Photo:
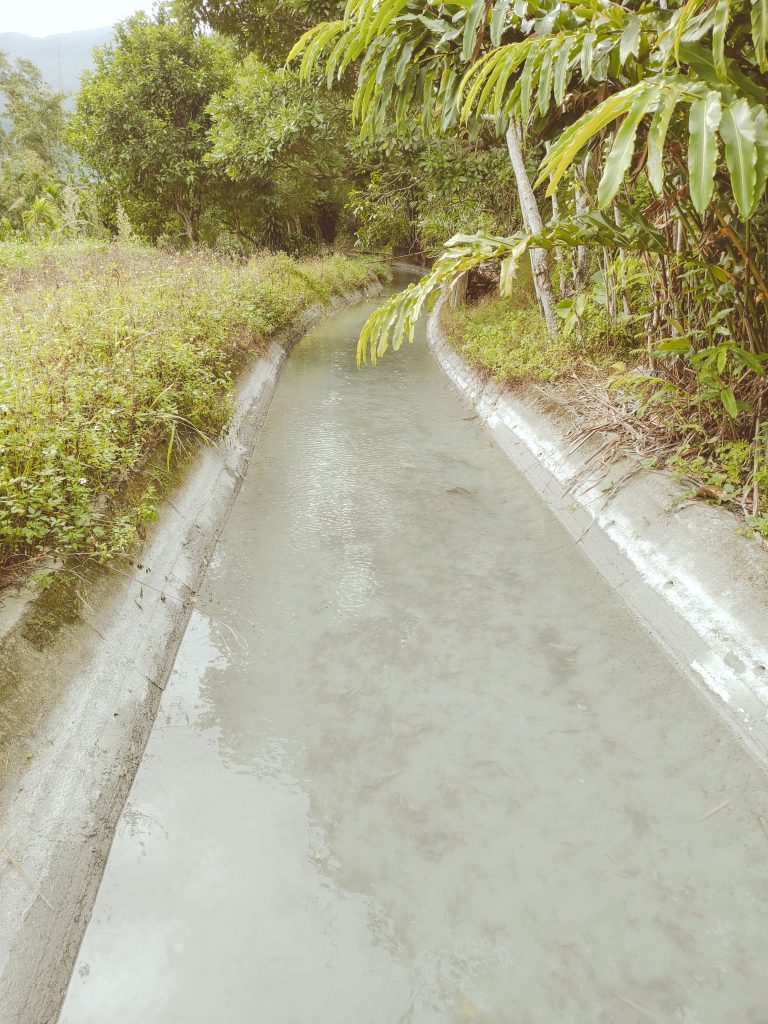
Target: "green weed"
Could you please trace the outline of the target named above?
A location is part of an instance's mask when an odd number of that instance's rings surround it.
[[[262,350],[266,340],[312,303],[366,284],[376,275],[372,263],[335,256],[298,262],[282,254],[264,254],[243,263],[202,253],[180,255],[125,243],[108,244],[88,242],[64,246],[15,244],[0,247],[0,378],[0,569],[22,554],[84,552],[102,557],[131,546],[143,524],[153,519],[156,494],[151,485],[126,502],[127,485],[159,450],[168,464],[197,438],[216,438],[230,418],[235,374],[248,358]]]

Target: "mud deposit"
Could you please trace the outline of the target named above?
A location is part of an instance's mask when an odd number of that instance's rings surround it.
[[[369,304],[335,315],[295,349],[284,374],[250,468],[200,596],[120,825],[61,1018],[62,1024],[211,1024],[459,1024],[765,1022],[768,1002],[768,805],[765,776],[626,611],[621,602],[457,400],[422,343],[364,373],[354,369],[354,344]]]

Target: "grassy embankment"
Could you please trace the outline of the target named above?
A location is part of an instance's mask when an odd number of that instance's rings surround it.
[[[739,435],[739,422],[725,416],[716,395],[708,398],[698,380],[674,367],[669,371],[659,364],[649,371],[646,345],[633,341],[630,324],[623,338],[615,335],[603,310],[590,300],[578,325],[555,342],[549,342],[528,274],[512,299],[504,299],[495,293],[474,303],[443,311],[443,326],[450,340],[469,362],[498,381],[513,386],[534,382],[565,398],[585,434],[597,426],[615,437],[613,444],[616,454],[631,452],[650,468],[668,468],[691,487],[687,495],[726,505],[743,514],[747,528],[760,536],[768,537],[768,427],[750,438]]]
[[[153,518],[165,470],[196,439],[215,439],[230,418],[235,376],[248,359],[263,349],[267,339],[313,303],[366,285],[383,271],[372,263],[335,256],[297,262],[284,255],[262,255],[244,264],[206,254],[170,254],[136,245],[74,244],[59,246],[0,246],[0,569],[0,584],[12,567],[40,554],[83,552],[103,557],[130,547],[145,522]]]

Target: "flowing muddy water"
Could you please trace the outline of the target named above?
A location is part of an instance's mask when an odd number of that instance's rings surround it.
[[[354,344],[371,303],[335,315],[296,348],[283,375],[249,473],[209,571],[124,814],[62,1012],[61,1024],[370,1024],[561,1024],[659,1022],[762,1024],[768,1020],[768,804],[765,777],[647,635],[453,394],[422,343],[364,373],[354,367]]]

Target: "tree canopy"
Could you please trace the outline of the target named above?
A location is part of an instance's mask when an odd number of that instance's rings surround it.
[[[84,161],[115,192],[132,219],[154,237],[163,232],[167,215],[173,216],[191,241],[198,238],[200,221],[206,206],[217,199],[218,183],[214,167],[205,161],[211,118],[207,108],[213,96],[232,81],[235,60],[230,48],[219,38],[191,34],[169,19],[154,21],[140,15],[118,24],[113,44],[96,51],[96,69],[85,76],[68,132],[73,145]]]

